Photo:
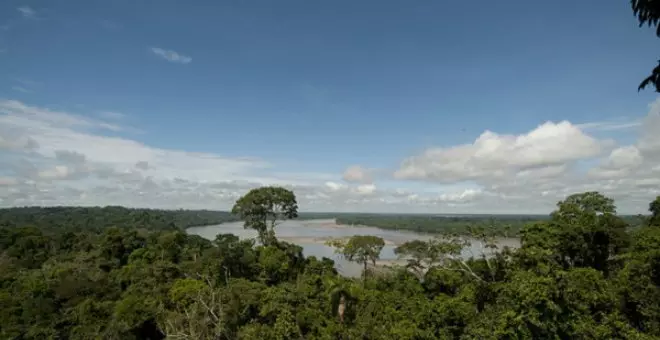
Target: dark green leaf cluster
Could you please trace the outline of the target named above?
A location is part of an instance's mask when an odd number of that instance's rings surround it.
[[[660,337],[660,227],[657,222],[659,198],[650,205],[652,214],[647,225],[631,231],[615,211],[614,202],[595,192],[568,196],[547,219],[522,227],[520,249],[498,248],[492,229],[475,227],[469,229],[470,237],[460,234],[413,241],[398,247],[397,253],[419,266],[415,268],[386,268],[359,280],[338,275],[332,260],[303,256],[301,247],[274,239],[267,246],[226,233],[209,240],[190,235],[179,229],[147,229],[143,225],[131,226],[92,228],[85,214],[77,214],[66,222],[81,227],[73,230],[22,216],[0,230],[0,339],[379,339],[656,339]],[[363,235],[336,242],[340,252],[350,260],[375,264],[385,243],[378,237]],[[467,239],[476,240],[492,252],[468,260],[460,256]],[[134,210],[124,209],[128,217]]]
[[[241,218],[244,222],[244,228],[254,229],[258,232],[260,240],[263,244],[268,244],[274,242],[274,231],[277,221],[287,219],[293,219],[298,217],[298,205],[294,193],[287,189],[280,187],[271,186],[252,189],[238,200],[233,207],[231,213]]]
[[[660,3],[656,0],[631,0],[631,6],[634,14],[638,20],[640,27],[646,25],[656,28],[656,36],[660,37],[660,26],[657,25],[660,21]],[[651,75],[644,79],[639,86],[637,90],[641,90],[650,85],[655,86],[656,92],[660,92],[660,61],[658,61],[658,65],[652,71]]]

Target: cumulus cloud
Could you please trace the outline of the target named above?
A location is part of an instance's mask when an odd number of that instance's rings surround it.
[[[386,197],[390,193],[377,191],[374,184],[348,185],[337,183],[341,174],[306,173],[278,171],[276,165],[261,159],[246,157],[226,157],[216,154],[157,148],[130,139],[104,135],[106,125],[103,121],[68,113],[9,100],[0,102],[0,165],[3,184],[0,188],[0,206],[31,205],[121,205],[145,207],[227,209],[239,197],[250,189],[262,185],[281,185],[294,190],[299,197],[302,206],[309,210],[360,210],[359,202],[377,207],[379,197]]]
[[[370,195],[374,193],[376,189],[376,186],[373,184],[364,184],[356,187],[356,192],[363,195]]]
[[[603,159],[599,165],[589,171],[589,175],[599,178],[613,178],[631,175],[632,170],[636,169],[643,164],[643,158],[638,148],[633,145],[615,148],[607,158]]]
[[[603,149],[603,143],[586,134],[568,121],[558,123],[546,122],[528,133],[519,136],[509,135],[501,135],[487,130],[477,138],[474,143],[444,148],[434,148],[426,150],[423,154],[406,159],[394,176],[401,179],[412,179],[431,180],[441,182],[454,182],[464,180],[477,179],[514,174],[523,170],[561,165],[570,162],[599,155]]]
[[[106,135],[114,130],[101,117],[96,119],[10,100],[0,101],[0,206],[35,205],[118,205],[159,208],[184,208],[229,209],[236,199],[249,190],[262,185],[279,185],[294,190],[303,211],[348,211],[444,213],[548,213],[557,201],[573,193],[596,189],[615,198],[622,212],[643,212],[655,195],[660,194],[660,108],[656,103],[652,105],[642,124],[635,142],[628,145],[615,145],[590,135],[587,129],[567,122],[545,123],[521,135],[509,135],[486,131],[470,144],[433,148],[404,160],[393,179],[373,178],[373,169],[361,166],[349,166],[344,173],[301,173],[272,161],[248,157],[228,157],[218,154],[159,148],[132,139]],[[122,130],[122,120],[116,120],[111,124]]]
[[[557,201],[573,193],[596,190],[615,198],[622,212],[635,213],[644,212],[653,198],[660,194],[660,133],[660,101],[650,104],[648,114],[639,121],[628,123],[594,123],[575,125],[568,122],[553,123],[548,122],[522,135],[502,135],[489,131],[485,132],[471,144],[431,149],[403,161],[400,168],[394,173],[395,178],[421,180],[431,184],[468,182],[479,188],[466,197],[474,206],[487,211],[497,206],[506,207],[506,211],[525,211],[530,212],[549,211]],[[630,145],[614,145],[612,140],[597,139],[586,132],[594,130],[604,131],[625,130],[639,131],[636,142]],[[445,194],[445,198],[457,198],[457,195]]]
[[[191,62],[192,58],[188,56],[180,54],[177,52],[172,50],[168,50],[156,47],[153,47],[149,50],[156,55],[170,62],[176,63],[187,64]]]

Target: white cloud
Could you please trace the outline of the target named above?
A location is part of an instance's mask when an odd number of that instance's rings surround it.
[[[3,119],[7,122],[11,121],[12,125],[22,125],[27,129],[37,129],[40,127],[51,127],[66,126],[89,129],[97,129],[113,131],[133,131],[137,129],[125,127],[107,122],[65,112],[56,111],[44,108],[29,106],[19,101],[13,100],[0,100],[0,113],[9,114]]]
[[[329,181],[325,183],[325,185],[329,190],[334,191],[338,191],[343,189],[346,188],[346,185],[341,184],[330,181]]]
[[[405,160],[397,173],[398,181],[371,178],[376,169],[352,165],[342,174],[290,171],[271,161],[246,157],[226,157],[218,154],[159,148],[132,139],[105,135],[123,127],[119,118],[109,123],[100,118],[92,118],[9,100],[0,101],[0,205],[120,205],[161,208],[186,208],[229,209],[235,200],[250,189],[262,185],[281,185],[294,190],[303,211],[323,211],[424,212],[443,213],[548,213],[557,201],[575,192],[598,190],[616,199],[621,212],[643,212],[655,195],[660,194],[660,107],[654,104],[642,123],[637,140],[629,145],[615,145],[589,135],[581,128],[568,122],[546,123],[521,135],[498,134],[487,130],[471,144],[434,148]]]
[[[35,18],[36,16],[36,11],[28,6],[20,6],[22,7],[18,7],[17,10],[23,17],[30,18]]]
[[[347,168],[343,174],[343,179],[348,182],[367,183],[371,183],[372,181],[371,175],[371,171],[362,167],[358,165],[354,165]]]
[[[373,194],[375,192],[376,188],[377,187],[373,184],[362,184],[364,185],[360,185],[356,188],[356,192],[360,194],[367,195]]]
[[[156,148],[130,139],[105,136],[100,128],[102,122],[73,114],[29,105],[16,101],[0,101],[0,133],[3,149],[0,153],[0,169],[4,169],[0,189],[0,206],[29,205],[121,205],[160,208],[186,208],[229,209],[236,199],[252,188],[263,185],[282,185],[295,191],[302,209],[309,211],[420,211],[437,208],[450,201],[461,201],[471,194],[443,196],[443,192],[413,194],[404,190],[381,190],[374,183],[350,184],[342,183],[340,174],[290,172],[278,170],[277,165],[263,160],[248,157],[232,158],[215,154]]]
[[[0,145],[5,152],[20,153],[21,158],[4,154],[1,167],[10,170],[14,178],[18,179],[14,188],[24,193],[20,195],[6,190],[0,192],[4,205],[39,204],[113,204],[167,207],[174,208],[183,207],[227,208],[230,203],[247,190],[259,185],[285,185],[298,188],[310,197],[322,197],[333,188],[325,189],[319,178],[340,177],[326,174],[274,173],[272,164],[260,159],[245,157],[233,158],[214,154],[155,148],[130,139],[106,136],[100,133],[108,126],[103,122],[65,112],[27,105],[20,101],[0,101]],[[357,195],[356,187],[338,191],[338,195]],[[72,197],[51,196],[60,191],[76,194]],[[364,187],[359,192],[368,192],[369,188]]]
[[[396,178],[421,180],[432,185],[439,183],[456,183],[467,180],[477,186],[473,191],[465,190],[463,195],[447,193],[439,198],[456,199],[463,197],[463,202],[480,211],[525,212],[549,212],[556,202],[573,193],[596,190],[614,198],[619,206],[619,211],[626,213],[644,213],[648,207],[648,203],[660,194],[660,131],[660,100],[651,104],[647,116],[633,123],[615,125],[602,123],[573,125],[567,122],[556,123],[546,123],[527,133],[518,136],[500,135],[487,131],[472,144],[430,149],[423,153],[405,160],[395,174]],[[639,134],[636,142],[631,145],[614,146],[612,140],[601,140],[589,135],[586,131],[615,131],[630,130],[635,127]]]
[[[483,193],[481,189],[466,189],[461,192],[456,192],[448,193],[440,195],[439,199],[443,201],[454,202],[467,202],[472,200]]]
[[[645,158],[649,158],[655,161],[660,161],[660,98],[650,105],[650,109],[648,114],[644,119],[642,126],[642,133],[637,145],[638,148]]]
[[[38,172],[38,177],[44,179],[65,179],[73,175],[73,171],[72,171],[66,166],[61,165],[57,165],[52,168],[44,170]]]
[[[523,170],[556,166],[579,160],[596,156],[601,153],[605,144],[586,134],[568,121],[558,123],[546,122],[528,133],[519,136],[509,135],[500,135],[491,131],[487,131],[477,138],[474,143],[443,148],[434,148],[426,150],[423,154],[406,159],[395,173],[396,178],[405,179],[430,180],[440,182],[454,182],[464,180],[492,178],[512,175]]]
[[[149,50],[156,55],[170,62],[176,63],[187,64],[191,62],[192,58],[188,56],[180,54],[176,51],[163,49],[161,48],[153,47]]]
[[[600,165],[590,170],[589,174],[596,177],[607,178],[619,177],[629,175],[631,174],[631,170],[635,169],[642,165],[643,161],[643,158],[638,148],[633,145],[616,148],[612,151],[608,157],[602,160]]]

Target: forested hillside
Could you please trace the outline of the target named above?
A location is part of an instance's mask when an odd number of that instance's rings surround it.
[[[212,242],[175,228],[163,230],[160,223],[149,224],[137,217],[135,209],[83,210],[66,218],[27,217],[27,208],[9,224],[4,214],[0,237],[0,339],[418,339],[657,339],[660,335],[660,197],[649,206],[652,214],[646,226],[630,232],[625,221],[616,215],[613,201],[594,192],[574,195],[561,202],[547,220],[529,224],[521,230],[521,249],[497,249],[497,257],[463,260],[456,256],[464,244],[462,237],[441,237],[428,241],[412,241],[398,247],[396,252],[408,260],[410,266],[378,274],[367,270],[359,280],[338,276],[330,259],[304,258],[301,247],[277,240],[276,219],[297,217],[296,197],[270,188],[256,189],[237,202],[234,211],[249,228],[258,229],[263,246],[228,235],[219,235]],[[384,240],[365,234],[335,245],[338,252],[351,261],[367,264],[376,261]],[[202,221],[179,217],[175,225]],[[488,247],[490,235],[484,233],[478,236]],[[107,212],[107,222],[90,212]],[[97,222],[100,228],[87,228]]]

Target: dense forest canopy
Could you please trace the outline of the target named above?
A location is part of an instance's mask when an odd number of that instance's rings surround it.
[[[428,241],[412,241],[397,248],[397,253],[409,260],[409,266],[383,271],[367,269],[360,280],[339,276],[331,259],[302,256],[302,247],[277,240],[277,228],[273,228],[273,238],[266,246],[228,234],[220,234],[212,241],[136,217],[142,210],[111,208],[116,217],[101,208],[81,209],[77,215],[25,217],[28,211],[50,211],[22,209],[23,217],[9,221],[5,210],[0,235],[0,331],[1,339],[401,339],[657,339],[660,332],[660,197],[648,205],[651,215],[640,228],[633,229],[615,213],[614,203],[596,192],[568,196],[547,219],[522,226],[520,249],[500,249],[492,242],[493,230],[473,226],[469,232],[495,251],[495,256],[466,259],[455,256],[466,243],[462,235],[442,235]],[[336,244],[338,253],[357,263],[375,263],[383,243],[377,236],[361,235]],[[247,227],[261,227],[253,221],[270,214],[266,203],[249,215],[240,215]],[[196,224],[204,218],[178,217],[180,225]],[[589,202],[612,202],[596,206]]]

